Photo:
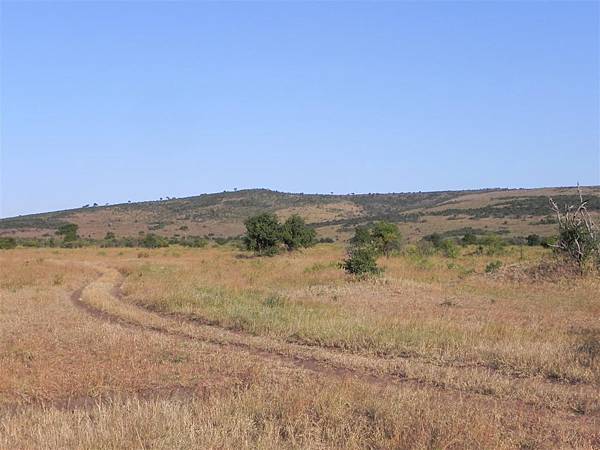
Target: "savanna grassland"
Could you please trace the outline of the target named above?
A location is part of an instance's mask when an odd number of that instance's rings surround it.
[[[540,247],[509,247],[501,256],[480,255],[467,245],[456,259],[407,251],[401,256],[378,259],[384,275],[360,281],[346,275],[338,266],[345,249],[337,244],[322,244],[310,249],[262,259],[231,247],[136,249],[17,249],[0,252],[0,448],[535,448],[600,448],[600,280],[595,276],[563,277],[536,269],[551,253]],[[485,269],[493,259],[501,261],[503,267],[488,274]]]

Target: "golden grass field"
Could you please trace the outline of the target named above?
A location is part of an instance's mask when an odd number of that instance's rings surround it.
[[[263,448],[390,448],[473,449],[512,448],[600,448],[600,280],[594,274],[584,277],[534,276],[532,269],[551,256],[547,249],[510,247],[502,256],[483,256],[463,247],[459,258],[407,255],[378,260],[385,271],[381,277],[360,281],[348,277],[336,264],[345,256],[342,245],[329,244],[263,259],[229,247],[140,249],[15,249],[0,252],[0,448]],[[486,264],[498,258],[504,266],[494,274],[485,273]]]

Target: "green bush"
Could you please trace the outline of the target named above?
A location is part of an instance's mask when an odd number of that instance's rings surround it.
[[[483,237],[480,241],[481,244],[484,248],[485,253],[490,256],[501,254],[504,252],[506,246],[506,242],[499,236],[495,234],[490,234]]]
[[[400,250],[402,245],[402,236],[396,224],[384,221],[380,221],[375,223],[371,229],[371,234],[374,246],[378,253],[388,256],[393,252],[396,252]]]
[[[76,248],[81,248],[85,245],[84,244],[81,240],[63,240],[62,245],[61,243],[61,248],[67,248],[71,249]],[[39,244],[34,246],[39,247]]]
[[[282,230],[276,215],[269,213],[263,213],[249,218],[245,221],[246,231],[244,238],[244,242],[248,250],[253,251],[259,255],[273,256],[279,252],[279,245],[281,241]]]
[[[540,245],[545,248],[548,248],[553,247],[557,244],[558,240],[558,236],[550,236],[542,238],[541,239]]]
[[[498,260],[496,260],[488,263],[485,268],[485,272],[488,273],[493,273],[497,271],[502,265],[502,262]]]
[[[190,238],[181,240],[180,244],[184,246],[195,248],[203,248],[207,246],[207,240],[197,237],[193,237],[195,238]]]
[[[289,251],[295,250],[302,247],[309,247],[315,244],[316,233],[314,229],[306,225],[304,219],[298,215],[291,215],[284,223],[281,228],[281,239]]]
[[[431,256],[435,254],[436,249],[433,243],[429,241],[425,240],[420,240],[416,245],[416,251],[420,257],[426,257]]]
[[[168,246],[168,242],[166,238],[149,233],[140,242],[140,246],[147,248],[155,248],[166,247]]]
[[[122,244],[124,247],[131,248],[135,247],[137,244],[136,239],[132,237],[126,237],[122,240]]]
[[[452,258],[457,258],[460,254],[460,249],[454,241],[450,239],[445,239],[440,243],[439,248],[443,253],[445,257]]]
[[[307,225],[302,217],[298,215],[292,215],[281,225],[276,215],[269,213],[263,213],[258,215],[250,217],[245,221],[246,233],[243,238],[243,242],[247,250],[253,251],[258,255],[272,256],[280,252],[281,243],[290,251],[298,249],[302,247],[308,247],[316,244],[316,234],[315,230]]]
[[[228,244],[230,242],[229,238],[225,237],[214,237],[212,240],[219,246],[223,246]]]
[[[477,237],[473,232],[468,232],[463,235],[461,242],[464,245],[472,245],[477,244]]]
[[[4,237],[0,238],[0,249],[13,249],[15,248],[17,244],[15,239],[11,237]]]
[[[355,233],[353,237],[350,241],[351,245],[355,247],[371,246],[376,253],[380,255],[390,256],[392,253],[400,250],[402,246],[402,236],[396,224],[384,221],[380,221],[368,226],[359,226],[355,228]]]
[[[317,240],[317,243],[333,243],[336,241],[332,238],[328,237],[324,237]]]
[[[424,237],[423,239],[432,243],[433,246],[437,249],[441,247],[443,240],[442,236],[438,233],[437,232],[430,235]]]
[[[372,237],[370,229],[368,226],[357,226],[355,229],[354,235],[351,239],[350,242],[351,245],[358,247],[372,244]]]
[[[342,266],[345,271],[350,274],[359,276],[363,276],[379,274],[381,271],[376,262],[377,252],[373,247],[364,245],[362,246],[352,247],[347,258],[343,261]]]
[[[60,226],[55,234],[63,236],[63,242],[69,242],[76,241],[78,238],[77,232],[78,228],[78,224],[68,223]]]

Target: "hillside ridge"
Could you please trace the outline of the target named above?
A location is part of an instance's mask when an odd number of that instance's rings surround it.
[[[82,236],[101,239],[108,231],[121,236],[131,236],[150,232],[163,235],[182,235],[231,237],[243,233],[243,221],[253,214],[266,211],[275,213],[284,218],[292,214],[300,214],[323,236],[342,239],[357,225],[384,219],[397,223],[408,237],[417,237],[433,232],[451,233],[470,228],[481,233],[496,232],[503,234],[520,235],[534,232],[542,235],[551,233],[554,228],[547,198],[551,196],[560,203],[570,203],[576,200],[578,193],[575,187],[521,188],[523,189],[491,188],[471,190],[392,193],[326,194],[291,193],[259,188],[219,192],[186,197],[90,206],[0,219],[0,235],[35,237],[52,235],[59,226],[65,223],[77,223]],[[593,214],[600,214],[600,186],[587,186],[581,188]]]

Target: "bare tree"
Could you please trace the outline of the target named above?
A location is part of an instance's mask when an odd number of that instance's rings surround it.
[[[583,273],[588,263],[595,260],[596,264],[600,266],[600,234],[597,227],[587,209],[587,200],[584,200],[581,189],[578,184],[579,201],[579,205],[565,205],[562,210],[552,198],[550,198],[550,205],[556,216],[558,222],[559,232],[558,240],[556,244],[552,245],[555,249],[577,263],[582,273]]]

